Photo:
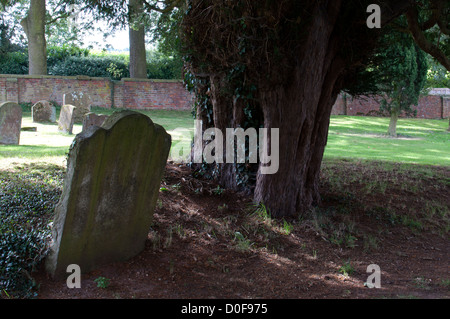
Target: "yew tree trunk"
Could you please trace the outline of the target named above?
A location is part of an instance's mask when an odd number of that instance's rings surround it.
[[[391,114],[389,126],[388,131],[388,135],[391,137],[397,137],[397,133],[396,131],[398,119],[399,116],[397,111],[392,111]]]
[[[279,128],[279,169],[277,173],[272,175],[258,173],[254,197],[255,201],[265,203],[273,217],[297,216],[308,210],[311,205],[320,201],[319,186],[319,177],[322,159],[327,141],[328,130],[332,107],[335,102],[339,92],[339,87],[336,83],[345,67],[343,61],[338,55],[338,38],[333,36],[333,16],[318,13],[309,33],[309,37],[304,46],[299,49],[299,59],[296,66],[292,72],[292,80],[287,85],[264,89],[260,93],[260,100],[264,115],[264,126],[270,128]],[[269,148],[271,143],[269,139]]]
[[[47,75],[47,51],[45,33],[46,0],[31,0],[29,10],[27,16],[20,22],[23,28],[27,37],[28,43],[29,67],[29,75]]]

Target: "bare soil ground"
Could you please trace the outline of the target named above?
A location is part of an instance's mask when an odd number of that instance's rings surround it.
[[[125,299],[135,298],[168,299],[214,298],[229,299],[254,298],[277,299],[311,299],[434,298],[450,298],[449,247],[448,229],[450,194],[450,173],[447,167],[431,167],[416,174],[414,169],[404,170],[395,164],[387,169],[382,165],[368,168],[366,164],[339,162],[324,165],[321,192],[324,202],[309,215],[293,220],[274,220],[252,205],[250,196],[221,189],[209,181],[192,178],[188,166],[168,164],[154,218],[154,224],[149,234],[145,250],[127,262],[106,265],[93,272],[82,275],[81,289],[68,289],[65,281],[53,281],[41,270],[34,277],[40,285],[38,298]],[[369,275],[366,271],[369,264],[378,264],[381,269],[381,289],[369,288],[364,285]],[[100,277],[109,279],[108,287],[99,287],[94,280]]]

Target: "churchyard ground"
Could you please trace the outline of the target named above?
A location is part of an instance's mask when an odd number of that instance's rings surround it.
[[[332,117],[329,138],[321,173],[322,203],[308,214],[295,219],[276,220],[261,206],[255,206],[247,194],[228,191],[208,180],[192,176],[185,164],[169,161],[161,185],[159,198],[145,249],[142,253],[126,262],[111,264],[82,276],[82,289],[68,289],[65,281],[52,281],[38,264],[31,274],[36,285],[28,295],[42,298],[350,298],[448,298],[450,286],[449,261],[450,135],[447,131],[448,120],[403,119],[399,121],[398,140],[386,137],[388,119],[372,117],[340,117]],[[52,219],[52,211],[62,191],[66,154],[74,136],[57,133],[55,124],[34,124],[25,111],[22,126],[37,126],[37,132],[22,132],[20,146],[0,146],[1,209],[15,214],[14,220],[23,228],[47,234],[47,225]],[[194,130],[190,112],[154,111],[145,113],[169,132],[181,127]],[[378,264],[381,270],[381,288],[369,288],[364,285],[369,275],[366,271],[370,264]],[[173,143],[190,143],[190,135],[173,135]],[[13,298],[19,296],[5,290],[1,292],[1,298]],[[98,285],[99,278],[106,278],[109,285]],[[81,132],[81,126],[75,125],[74,134]]]

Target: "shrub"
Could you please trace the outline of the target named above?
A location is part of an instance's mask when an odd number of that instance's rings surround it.
[[[28,74],[28,55],[26,51],[17,51],[13,52],[7,52],[4,56],[0,57],[0,74]]]
[[[51,67],[58,63],[62,62],[66,59],[73,56],[76,57],[89,57],[89,50],[80,48],[73,46],[63,45],[65,46],[59,47],[55,46],[51,46],[47,48],[47,63],[49,67]]]
[[[49,74],[54,75],[69,76],[84,75],[92,77],[108,77],[114,80],[119,80],[123,77],[128,77],[129,75],[128,66],[123,62],[113,58],[106,57],[102,58],[92,57],[81,57],[71,56],[62,61],[57,63],[49,68]]]
[[[147,77],[151,79],[182,79],[182,74],[183,61],[175,57],[170,57],[160,54],[156,53],[152,53],[147,58]]]

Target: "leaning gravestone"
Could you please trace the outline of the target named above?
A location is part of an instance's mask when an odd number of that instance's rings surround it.
[[[20,136],[22,120],[22,110],[20,106],[16,103],[12,102],[5,102],[0,104],[0,144],[13,145],[18,145],[20,140]]]
[[[125,261],[143,251],[151,224],[162,178],[171,145],[171,137],[161,126],[154,124],[146,115],[128,110],[112,114],[102,127],[93,126],[76,136],[69,152],[67,172],[61,197],[56,207],[53,229],[53,241],[46,262],[46,269],[53,278],[58,279],[65,277],[68,265],[76,263],[84,273],[93,270],[99,266],[107,263]]]
[[[52,123],[56,122],[56,107],[53,105],[48,101],[43,100],[36,103],[32,106],[32,118],[33,122],[40,123],[48,123],[48,122]]]
[[[89,127],[94,126],[102,126],[102,125],[106,120],[108,117],[108,115],[101,115],[90,112],[84,115],[82,125],[82,130],[84,131],[88,129]]]
[[[75,106],[71,105],[63,105],[61,109],[60,115],[58,123],[58,130],[63,133],[70,134],[72,134],[74,122],[74,114]]]
[[[72,92],[70,93],[64,94],[63,99],[63,105],[67,104],[70,105],[74,105],[76,108],[74,114],[74,119],[75,123],[81,123],[85,114],[90,112],[91,108],[92,101],[90,96],[88,94],[81,92]]]

